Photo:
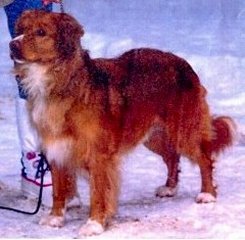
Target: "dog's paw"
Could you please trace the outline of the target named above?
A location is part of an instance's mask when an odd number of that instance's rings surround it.
[[[89,219],[86,224],[81,227],[79,231],[79,237],[83,237],[88,236],[98,235],[104,232],[104,228],[100,223],[95,220],[93,220]]]
[[[201,192],[201,194],[200,192],[196,198],[196,202],[199,203],[209,203],[216,202],[216,196],[215,198],[212,194],[204,192]]]
[[[65,219],[64,216],[56,216],[52,215],[48,215],[43,217],[42,217],[40,221],[39,222],[40,225],[45,225],[47,226],[60,228],[64,226]]]
[[[164,185],[159,187],[156,190],[156,196],[159,197],[174,197],[172,196],[176,195],[177,191],[177,187],[173,188],[174,187],[168,187]]]

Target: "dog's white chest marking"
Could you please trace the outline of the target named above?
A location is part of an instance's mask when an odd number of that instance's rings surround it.
[[[26,74],[24,79],[22,79],[22,83],[24,87],[28,94],[28,96],[35,99],[34,103],[34,107],[32,113],[32,117],[34,122],[39,122],[42,117],[45,113],[46,109],[46,105],[44,99],[45,91],[45,87],[47,80],[47,69],[46,67],[36,63],[31,63],[26,66]]]
[[[70,153],[72,144],[72,141],[69,139],[63,139],[58,140],[54,141],[46,147],[46,151],[47,158],[49,161],[50,162],[55,161],[57,165],[63,165],[67,158],[69,158]]]
[[[47,68],[39,64],[33,63],[28,65],[26,69],[26,77],[22,81],[26,90],[28,91],[28,96],[34,99],[32,113],[31,111],[31,116],[34,123],[38,125],[45,126],[49,128],[50,132],[53,136],[58,132],[59,125],[55,124],[49,124],[49,122],[53,123],[52,119],[50,119],[50,114],[52,115],[49,108],[49,104],[46,99],[46,93],[47,83],[49,80],[47,74]],[[56,161],[57,163],[62,165],[69,155],[71,147],[71,140],[67,139],[57,139],[49,144],[45,146],[46,150],[46,154],[49,161]]]
[[[33,96],[36,97],[40,95],[41,96],[43,96],[45,93],[45,83],[47,79],[47,67],[41,65],[36,63],[30,63],[32,64],[28,64],[26,68],[26,75],[24,79],[22,79],[22,82],[24,86],[27,91],[29,96]]]

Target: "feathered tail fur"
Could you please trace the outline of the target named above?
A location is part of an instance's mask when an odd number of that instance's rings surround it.
[[[236,129],[236,125],[234,121],[230,117],[226,116],[221,116],[215,117],[215,115],[212,119],[212,124],[214,135],[214,136],[211,143],[210,148],[212,154],[218,155],[222,152],[228,147],[233,145],[235,138]]]

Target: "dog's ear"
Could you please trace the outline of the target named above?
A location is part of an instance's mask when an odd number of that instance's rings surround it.
[[[61,13],[57,23],[58,27],[58,45],[57,45],[59,53],[64,57],[66,58],[73,55],[74,51],[80,46],[80,38],[84,35],[84,31],[82,26],[80,25],[76,19],[69,15],[65,13],[62,14]]]

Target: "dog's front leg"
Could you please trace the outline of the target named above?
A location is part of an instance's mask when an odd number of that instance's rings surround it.
[[[76,192],[76,179],[75,174],[72,174],[69,169],[64,166],[58,166],[55,162],[51,162],[51,169],[53,188],[53,205],[50,213],[48,216],[44,216],[40,221],[41,226],[42,225],[46,225],[54,227],[62,227],[64,224],[65,220],[66,204],[68,200],[75,196]]]
[[[80,237],[100,234],[103,232],[111,217],[114,215],[117,208],[117,202],[119,187],[120,179],[120,175],[118,169],[118,163],[116,158],[100,158],[93,162],[89,168],[90,180],[90,217],[86,224],[81,227],[79,233]]]

